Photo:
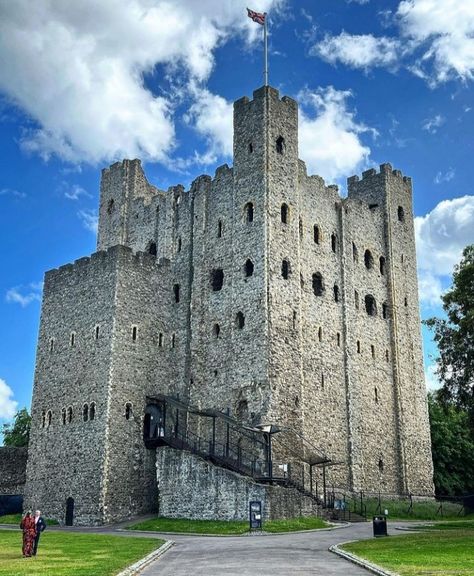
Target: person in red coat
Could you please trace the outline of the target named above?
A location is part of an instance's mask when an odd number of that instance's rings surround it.
[[[20,526],[23,532],[23,548],[22,546],[23,557],[31,557],[33,553],[33,548],[36,536],[36,531],[35,520],[30,511],[28,511],[22,519]]]

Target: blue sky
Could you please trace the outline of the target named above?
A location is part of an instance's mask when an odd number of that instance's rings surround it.
[[[40,309],[41,283],[45,271],[94,252],[100,170],[117,159],[141,157],[150,181],[161,188],[180,183],[186,186],[201,173],[213,174],[218,165],[231,162],[232,102],[262,85],[262,28],[247,18],[244,1],[190,0],[81,0],[78,4],[61,0],[0,0],[0,231],[1,235],[0,316],[0,423],[9,421],[17,408],[30,406]],[[439,295],[449,286],[450,274],[465,245],[474,242],[474,199],[471,173],[474,135],[474,3],[463,0],[414,0],[377,2],[373,0],[256,0],[248,7],[269,13],[270,84],[300,101],[300,157],[307,162],[309,172],[322,175],[328,183],[338,183],[344,195],[346,177],[387,161],[413,178],[422,317],[441,313]],[[425,361],[428,385],[435,386],[433,345],[425,333]]]

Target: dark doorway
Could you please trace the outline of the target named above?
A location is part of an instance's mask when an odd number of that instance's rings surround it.
[[[68,497],[66,501],[66,515],[65,522],[66,526],[72,526],[73,524],[74,510],[74,500],[72,497]]]

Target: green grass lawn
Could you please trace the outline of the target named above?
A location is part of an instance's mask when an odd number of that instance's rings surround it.
[[[157,539],[127,538],[106,535],[52,532],[45,531],[41,537],[37,558],[22,558],[22,535],[21,531],[0,530],[0,576],[110,576],[114,575],[162,545],[165,541]]]
[[[139,530],[163,532],[196,533],[200,534],[233,535],[245,533],[249,531],[249,523],[246,521],[230,521],[198,520],[178,519],[157,517],[128,527],[131,530]],[[263,530],[267,532],[286,532],[328,527],[328,524],[321,519],[316,517],[310,517],[306,518],[296,518],[288,520],[277,520],[264,522]]]
[[[22,518],[22,514],[9,514],[11,515],[6,515],[0,516],[0,524],[6,524],[15,525],[19,526],[20,523]],[[47,525],[56,525],[60,524],[55,520],[51,519],[45,519]]]
[[[385,509],[387,509],[389,519],[402,519],[431,520],[454,519],[463,518],[462,513],[462,506],[458,504],[450,502],[444,502],[440,511],[440,503],[433,500],[428,500],[414,501],[412,510],[408,512],[410,504],[408,499],[394,500],[381,498],[381,512],[378,506],[378,498],[368,498],[364,500],[367,507],[367,517],[370,518],[375,515],[379,514],[383,514]],[[470,515],[471,519],[474,516]]]
[[[342,548],[402,576],[421,576],[425,575],[454,576],[474,576],[474,529],[471,522],[460,528],[459,523],[448,528],[437,527],[436,531],[425,532],[393,537],[381,538],[344,545]]]

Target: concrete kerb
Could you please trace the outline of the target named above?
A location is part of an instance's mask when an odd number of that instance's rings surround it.
[[[147,566],[152,562],[156,560],[167,551],[170,547],[174,545],[174,541],[166,541],[161,547],[146,556],[119,573],[117,576],[134,576],[138,574]]]
[[[354,542],[359,542],[357,541],[348,541],[329,547],[329,551],[353,563],[362,567],[379,576],[399,576],[398,574],[393,572],[387,571],[374,564],[373,564],[362,558],[341,549],[338,547],[340,546]]]

